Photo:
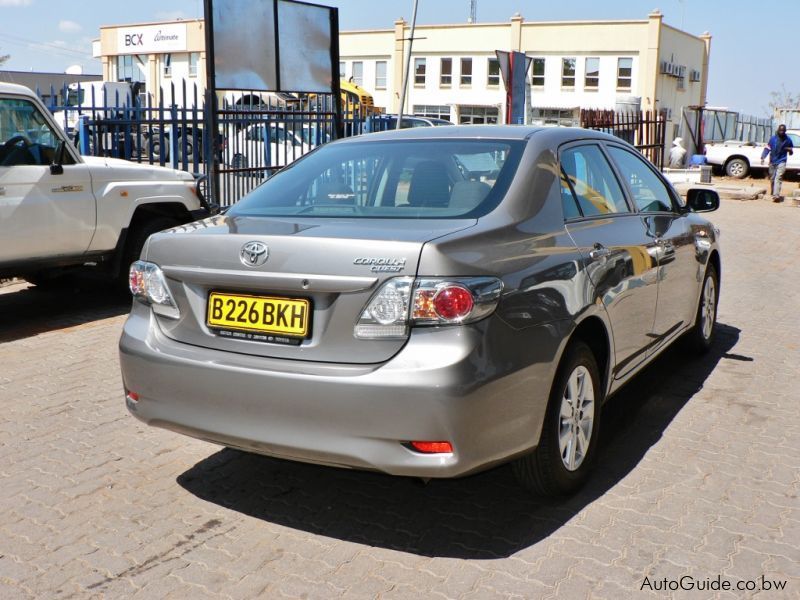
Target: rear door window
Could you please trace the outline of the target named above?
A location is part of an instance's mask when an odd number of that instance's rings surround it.
[[[603,152],[598,145],[571,146],[561,152],[561,167],[573,194],[581,215],[585,217],[629,212],[623,190]],[[565,208],[565,217],[568,211],[572,213],[572,207],[567,204]],[[564,191],[562,185],[562,203],[564,203]]]

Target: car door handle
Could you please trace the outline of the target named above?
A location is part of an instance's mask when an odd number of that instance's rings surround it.
[[[599,243],[595,243],[592,250],[588,253],[591,260],[598,260],[606,257],[610,254],[610,250],[606,247]]]

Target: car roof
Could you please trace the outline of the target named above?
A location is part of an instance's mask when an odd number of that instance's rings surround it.
[[[27,87],[21,85],[9,83],[0,83],[0,93],[6,94],[10,94],[25,95],[31,97],[35,97],[35,94]]]
[[[563,127],[543,127],[519,125],[455,125],[447,127],[431,127],[402,129],[371,133],[340,140],[335,143],[354,143],[366,141],[372,142],[394,140],[472,139],[525,140],[534,135],[543,142],[556,146],[573,140],[590,139],[622,141],[618,138],[598,131],[579,128]]]

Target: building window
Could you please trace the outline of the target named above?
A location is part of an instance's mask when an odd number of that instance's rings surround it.
[[[680,91],[685,91],[686,89],[686,76],[682,76],[677,78],[677,90]]]
[[[537,125],[550,125],[575,126],[579,126],[579,120],[576,115],[578,111],[571,109],[545,108],[532,108],[532,124]]]
[[[562,88],[574,88],[575,86],[576,58],[562,58],[562,75],[561,84]]]
[[[426,81],[426,58],[414,58],[414,84],[417,85],[424,86]]]
[[[417,116],[450,120],[450,107],[446,105],[413,105],[413,114]]]
[[[359,61],[354,61],[352,64],[352,81],[355,85],[362,86],[363,84],[363,62]]]
[[[587,57],[585,60],[585,78],[584,87],[587,89],[591,89],[596,90],[599,86],[600,59],[596,57]]]
[[[171,54],[168,53],[163,56],[162,62],[163,68],[163,77],[167,78],[171,77],[172,72],[171,67]]]
[[[499,110],[497,107],[485,106],[460,106],[459,111],[459,124],[497,124],[499,120]]]
[[[617,79],[617,89],[630,89],[632,86],[632,72],[633,58],[618,58]]]
[[[497,58],[489,58],[487,66],[487,85],[491,87],[492,86],[499,86],[500,82],[500,67],[499,62]]]
[[[441,58],[440,63],[440,86],[445,87],[451,86],[452,82],[452,58]]]
[[[345,79],[346,77],[346,64],[344,61],[340,61],[339,64],[339,75],[340,79]]]
[[[472,82],[472,58],[461,58],[460,61],[461,70],[460,73],[460,84],[463,86],[471,86]]]
[[[198,73],[199,53],[193,52],[189,54],[189,66],[188,73],[189,77],[197,77]]]
[[[117,75],[116,79],[119,81],[138,82],[142,82],[146,81],[147,66],[149,61],[148,55],[121,55],[117,57]]]
[[[532,74],[531,85],[535,87],[544,87],[545,83],[545,58],[533,58],[531,68]]]
[[[387,61],[376,61],[375,89],[386,89],[387,83]]]

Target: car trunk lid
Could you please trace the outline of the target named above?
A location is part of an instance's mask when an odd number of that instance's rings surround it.
[[[269,357],[341,363],[378,363],[389,359],[402,348],[406,340],[362,340],[354,338],[353,329],[368,301],[383,282],[392,277],[416,275],[421,250],[426,242],[474,225],[475,220],[269,218],[220,216],[180,227],[151,237],[146,250],[146,259],[162,267],[180,312],[179,319],[157,316],[161,328],[167,336],[180,342],[225,351]],[[308,334],[302,339],[289,335],[253,331],[249,322],[240,327],[208,326],[209,302],[212,294],[221,294],[215,302],[245,298],[259,314],[269,310],[259,298],[270,298],[287,307],[285,315],[300,314],[304,304],[308,309]],[[253,241],[268,247],[267,261],[260,265],[246,265],[248,258],[241,259],[243,247]],[[233,319],[244,316],[248,309],[232,308],[227,304],[222,307]]]

